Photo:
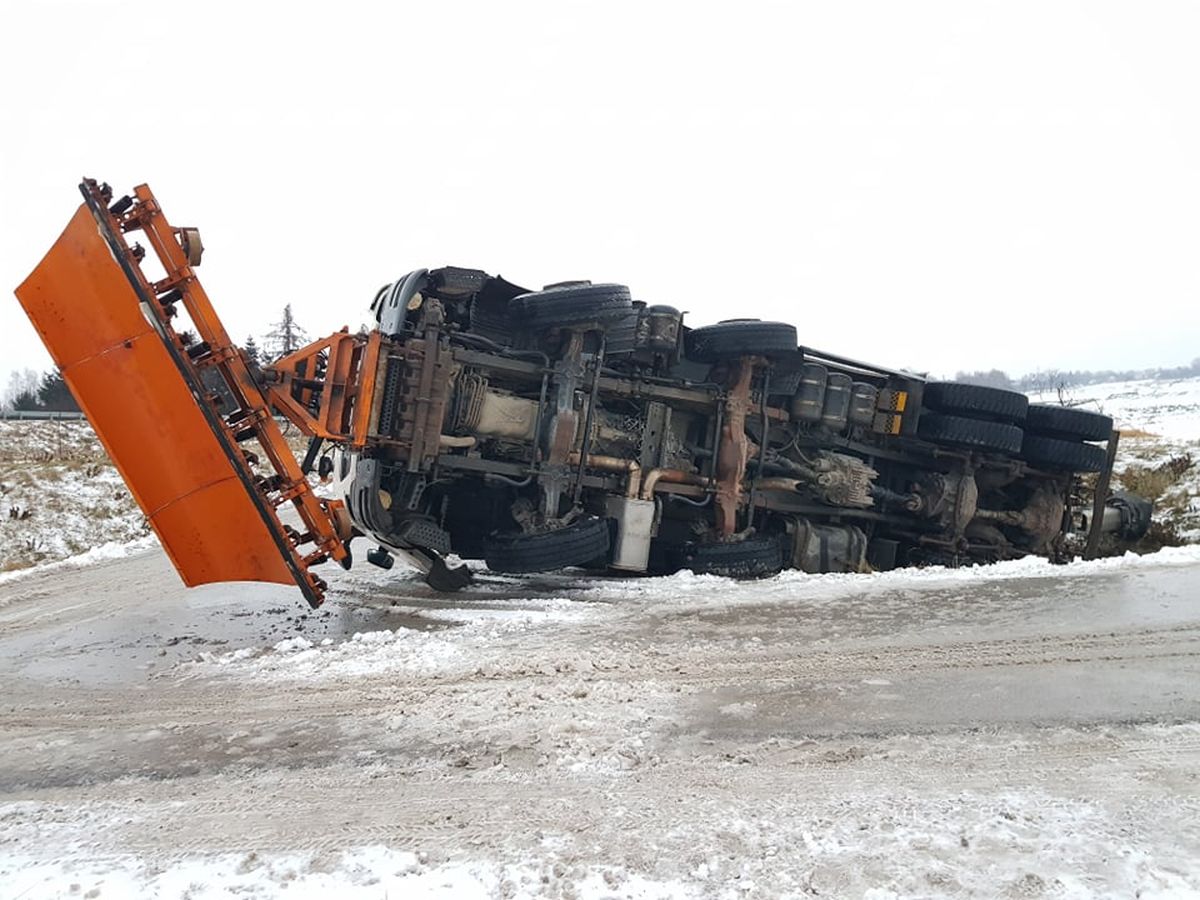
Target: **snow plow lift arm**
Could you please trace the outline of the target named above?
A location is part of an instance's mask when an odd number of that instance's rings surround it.
[[[257,374],[226,333],[194,271],[202,250],[196,229],[171,227],[147,185],[113,202],[111,188],[86,178],[80,186],[85,200],[53,247],[15,293],[187,586],[224,581],[296,583],[311,606],[320,606],[327,586],[310,568],[329,559],[348,564],[350,527],[340,503],[316,497],[282,434],[272,406],[315,437],[348,440],[354,431],[362,441],[368,409],[356,407],[360,375],[373,383],[375,347],[368,337],[340,333],[281,361],[278,370]],[[166,274],[153,281],[142,266],[147,250],[126,238],[139,231]],[[298,514],[302,531],[281,521],[280,508],[290,503]],[[185,313],[197,338],[189,343],[173,322]],[[265,458],[240,446],[253,438]],[[310,407],[296,401],[296,394],[316,399]],[[330,390],[320,390],[328,373]]]

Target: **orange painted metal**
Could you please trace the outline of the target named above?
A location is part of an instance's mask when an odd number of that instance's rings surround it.
[[[358,390],[354,408],[351,429],[351,446],[356,449],[360,449],[366,444],[368,436],[372,433],[371,423],[377,420],[378,412],[376,405],[376,385],[382,380],[379,374],[382,342],[382,337],[377,329],[369,333],[360,364],[360,371],[358,379]]]
[[[131,202],[107,206],[111,196],[106,187],[87,180],[81,187],[86,199],[52,249],[15,293],[184,581],[188,586],[223,581],[296,582],[312,606],[320,604],[326,586],[308,568],[327,559],[343,560],[349,555],[338,527],[337,504],[317,498],[310,489],[240,351],[232,345],[180,245],[181,231],[169,225],[147,186],[138,187]],[[141,231],[165,270],[166,277],[151,284],[140,265],[145,251],[125,240],[124,234]],[[200,342],[189,347],[171,324],[178,305],[186,311]],[[301,533],[280,521],[277,506],[292,503],[306,531]],[[266,463],[241,450],[239,441],[256,437]]]
[[[367,335],[352,335],[344,330],[308,345],[270,364],[265,371],[268,397],[274,407],[308,434],[361,449],[369,440],[368,428],[382,338],[377,330]]]

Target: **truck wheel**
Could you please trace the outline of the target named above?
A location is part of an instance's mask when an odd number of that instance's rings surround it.
[[[929,412],[923,412],[919,420],[918,435],[924,439],[934,442],[1011,454],[1021,452],[1023,431],[1014,425]]]
[[[1112,417],[1080,409],[1045,404],[1030,404],[1026,420],[1026,430],[1038,434],[1070,441],[1105,441],[1110,437],[1113,427]]]
[[[963,415],[975,418],[991,419],[1018,424],[1025,420],[1029,404],[1026,395],[1013,391],[977,385],[952,382],[927,382],[924,388],[924,403],[935,410]]]
[[[736,543],[708,543],[690,544],[683,548],[683,567],[691,569],[695,574],[712,574],[741,579],[748,579],[769,577],[779,573],[783,567],[783,552],[780,540],[772,536],[750,538]]]
[[[686,354],[688,358],[698,362],[713,363],[726,359],[737,358],[749,355],[772,356],[794,353],[797,348],[797,335],[795,327],[790,324],[750,319],[729,321],[694,329],[687,333]]]
[[[535,327],[542,327],[607,321],[625,315],[632,307],[630,291],[626,286],[614,284],[566,283],[540,291],[518,295],[509,302],[509,312],[515,317]]]
[[[1076,472],[1093,473],[1102,471],[1107,461],[1107,453],[1105,449],[1097,445],[1064,440],[1032,434],[1025,434],[1021,455],[1026,461],[1040,467]]]
[[[610,536],[607,520],[593,517],[581,520],[555,531],[533,534],[498,535],[485,541],[484,556],[488,568],[496,572],[519,573],[539,572],[586,564],[608,553]]]

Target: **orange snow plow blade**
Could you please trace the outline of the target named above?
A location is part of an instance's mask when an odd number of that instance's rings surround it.
[[[307,568],[328,558],[344,559],[346,552],[336,533],[334,510],[311,493],[240,353],[231,345],[193,273],[183,230],[170,228],[147,188],[137,188],[135,203],[106,205],[112,194],[90,181],[82,186],[86,200],[47,255],[15,293],[186,585],[227,581],[259,581],[298,585],[311,605],[319,605],[325,586]],[[167,271],[167,278],[152,283],[141,270],[142,247],[125,243],[124,232],[142,231]],[[171,325],[178,305],[187,312],[201,341],[199,354]],[[287,502],[294,504],[307,531],[303,535],[280,521],[276,507]],[[264,478],[257,453],[246,453],[238,442],[255,437],[275,471]],[[309,541],[317,547],[304,557],[296,548]]]

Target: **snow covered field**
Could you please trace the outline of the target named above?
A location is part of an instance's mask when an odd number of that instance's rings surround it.
[[[142,514],[86,421],[0,421],[0,531],[0,574],[81,554],[105,544],[123,544],[149,534],[149,529]]]

